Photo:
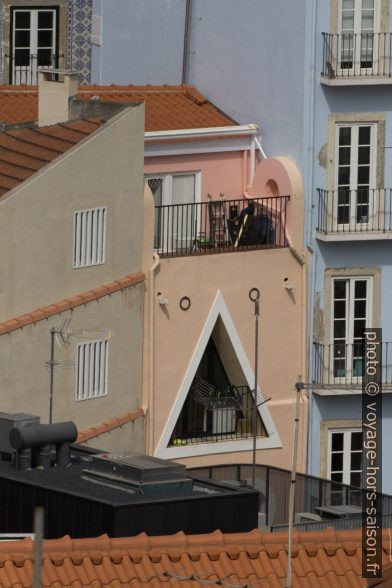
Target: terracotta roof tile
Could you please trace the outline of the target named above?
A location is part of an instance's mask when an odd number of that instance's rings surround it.
[[[244,586],[257,585],[280,588],[284,587],[287,561],[287,533],[265,534],[253,532],[228,535],[220,532],[190,537],[181,532],[171,536],[149,537],[144,533],[134,537],[109,539],[106,535],[89,539],[72,539],[65,537],[61,539],[45,541],[43,547],[43,587],[54,586],[106,587],[179,585],[192,588],[201,584],[200,580],[209,581],[212,587],[219,585]],[[293,588],[359,588],[367,585],[367,581],[361,578],[361,532],[359,528],[355,532],[332,531],[333,543],[330,530],[308,533],[300,533],[293,558]],[[11,542],[0,542],[0,586],[31,586],[33,571],[33,540],[26,540]],[[382,554],[389,581],[381,584],[371,581],[370,585],[391,586],[388,548]],[[346,545],[356,546],[355,554],[347,554]],[[335,544],[335,550],[331,550],[331,543]]]
[[[76,443],[83,443],[89,440],[102,434],[110,431],[120,427],[141,417],[145,416],[145,411],[141,408],[134,410],[129,412],[98,425],[96,425],[78,433]]]
[[[13,188],[42,168],[90,134],[99,128],[101,120],[96,118],[67,123],[32,129],[27,128],[5,131],[0,134],[0,195]]]
[[[93,289],[87,292],[81,293],[48,306],[37,309],[29,313],[8,320],[0,324],[0,335],[11,332],[22,327],[39,321],[54,315],[71,309],[102,297],[116,292],[120,290],[137,284],[145,280],[145,275],[140,272],[128,275],[123,278]]]
[[[232,119],[222,112],[197,91],[193,86],[187,85],[173,86],[169,85],[155,86],[151,85],[143,86],[80,86],[78,97],[87,100],[97,96],[100,100],[134,104],[144,102],[146,110],[146,131],[152,131],[223,126],[237,124]],[[7,86],[2,85],[0,89],[0,121],[10,124],[34,121],[37,119],[38,103],[37,87]]]

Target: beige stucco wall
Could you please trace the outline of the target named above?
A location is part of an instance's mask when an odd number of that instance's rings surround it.
[[[143,153],[144,105],[123,111],[90,136],[0,199],[0,322],[25,313],[119,278],[141,269],[142,240],[143,182]],[[74,211],[97,206],[107,206],[106,259],[105,264],[73,270]]]
[[[58,327],[62,319],[71,316],[69,345],[60,347],[55,343],[55,362],[59,364],[54,369],[53,422],[71,419],[82,430],[140,407],[141,399],[141,365],[142,359],[141,342],[144,283],[137,285],[66,312],[24,327],[9,334],[0,336],[0,412],[24,412],[41,416],[41,422],[48,422],[49,406],[49,388],[50,376],[46,363],[50,357],[50,329]],[[80,401],[75,401],[76,387],[76,351],[78,343],[109,337],[108,386],[107,396]],[[116,449],[142,449],[143,439],[139,426],[133,427],[127,426],[128,435],[124,435],[121,429],[106,435],[107,444]],[[95,441],[91,446],[98,446]]]

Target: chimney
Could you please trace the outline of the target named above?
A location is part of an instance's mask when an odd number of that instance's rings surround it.
[[[73,71],[60,70],[54,69],[48,69],[38,71],[38,92],[39,96],[38,115],[38,127],[69,121],[69,100],[77,94],[78,86],[78,73]]]

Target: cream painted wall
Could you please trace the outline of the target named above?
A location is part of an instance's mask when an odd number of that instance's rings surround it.
[[[1,198],[0,203],[0,322],[25,313],[119,278],[127,274],[140,270],[141,264],[143,228],[140,222],[143,212],[143,153],[144,105],[124,110],[108,121],[103,127]],[[73,248],[74,210],[107,205],[106,263],[88,268],[73,269]]]
[[[73,420],[80,431],[141,407],[141,374],[142,352],[141,342],[144,284],[142,283],[59,315],[54,316],[0,337],[0,382],[2,393],[0,399],[0,412],[23,412],[41,416],[41,422],[48,422],[49,406],[49,373],[46,365],[50,352],[50,328],[58,326],[62,319],[71,316],[70,331],[86,331],[86,335],[71,336],[69,346],[61,347],[55,344],[55,361],[59,364],[54,371],[53,421]],[[106,397],[75,401],[76,385],[76,351],[78,343],[109,337],[108,392]],[[138,427],[128,428],[129,436],[125,437],[120,431],[111,433],[108,441],[113,447],[113,438],[118,443],[117,450],[142,449],[143,438]]]

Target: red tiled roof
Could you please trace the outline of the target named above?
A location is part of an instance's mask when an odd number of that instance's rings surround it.
[[[110,420],[102,423],[102,424],[91,427],[83,431],[80,431],[76,440],[76,443],[83,443],[102,434],[106,433],[112,430],[120,427],[141,417],[145,417],[145,411],[141,408],[128,412],[120,416]]]
[[[25,128],[0,132],[0,196],[31,176],[38,170],[42,168],[79,142],[98,129],[102,123],[100,119],[95,118],[75,121],[43,127]]]
[[[55,303],[48,306],[37,309],[31,312],[0,323],[0,335],[6,334],[23,327],[37,322],[63,312],[111,294],[115,292],[137,284],[145,280],[145,274],[138,272],[126,276],[122,278],[74,296]]]
[[[61,539],[44,541],[42,587],[104,587],[157,586],[162,585],[195,588],[205,583],[213,587],[220,585],[235,587],[258,586],[272,588],[282,588],[285,584],[287,557],[287,533],[262,533],[255,530],[248,533],[223,534],[219,531],[210,534],[187,536],[182,532],[169,536],[149,537],[143,533],[135,537],[110,539],[107,535],[91,539],[73,539],[66,537]],[[317,532],[294,533],[292,569],[293,573],[293,588],[358,588],[366,586],[366,580],[361,578],[361,530],[335,532],[331,529]],[[0,542],[0,586],[31,586],[33,571],[33,540],[26,540],[11,542]],[[388,531],[384,530],[383,559],[384,566],[389,560],[389,546]]]
[[[228,126],[236,124],[236,122],[223,113],[196,90],[193,86],[187,85],[172,86],[168,85],[158,86],[113,86],[80,86],[78,97],[87,100],[97,96],[102,100],[128,103],[145,103],[146,114],[145,131],[151,131]],[[38,98],[37,87],[27,86],[4,86],[0,87],[0,121],[10,124],[34,121],[37,119],[38,105]]]

